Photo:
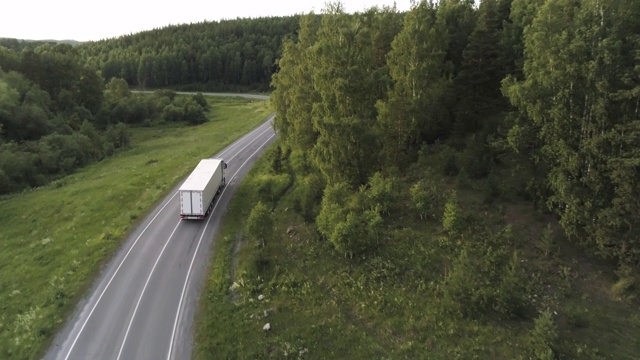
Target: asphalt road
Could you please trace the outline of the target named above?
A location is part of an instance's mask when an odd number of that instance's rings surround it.
[[[189,359],[191,354],[193,320],[199,292],[208,262],[211,257],[213,241],[231,197],[240,182],[266,147],[275,137],[270,119],[213,157],[225,159],[228,164],[226,171],[227,185],[219,197],[211,214],[202,221],[180,220],[177,191],[181,182],[147,216],[131,233],[122,247],[102,271],[89,293],[81,302],[65,328],[60,332],[46,355],[44,359]]]
[[[250,94],[229,93],[208,92],[201,92],[204,96],[227,97],[240,97],[248,99],[266,100],[270,99],[268,95]],[[185,92],[177,91],[174,93],[184,95],[194,95],[198,92]],[[133,93],[152,93],[155,91],[139,90],[132,90]]]

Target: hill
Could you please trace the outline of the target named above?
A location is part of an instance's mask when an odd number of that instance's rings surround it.
[[[482,0],[477,8],[472,1],[420,2],[405,15],[390,9],[372,9],[359,14],[345,14],[339,5],[330,6],[322,16],[301,16],[298,38],[285,42],[271,97],[281,141],[231,212],[230,226],[223,234],[200,317],[198,356],[350,358],[586,358],[633,359],[638,352],[638,267],[640,263],[639,102],[640,1]]]

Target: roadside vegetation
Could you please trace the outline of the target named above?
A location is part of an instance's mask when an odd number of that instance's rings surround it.
[[[197,126],[187,126],[185,122],[162,121],[151,127],[137,125],[128,129],[130,145],[110,157],[89,165],[42,187],[0,197],[0,307],[0,359],[32,359],[41,356],[71,311],[92,282],[102,266],[119,247],[128,231],[182,178],[203,158],[209,157],[266,119],[270,111],[266,102],[231,98],[207,98],[207,106],[211,109],[205,123]],[[189,101],[190,97],[176,97],[175,102]]]
[[[640,255],[640,152],[640,86],[637,63],[640,58],[640,1],[485,0],[481,1],[445,0],[417,2],[409,12],[401,14],[392,8],[374,9],[348,15],[340,3],[329,4],[321,16],[301,16],[298,38],[285,41],[271,96],[280,142],[257,167],[229,211],[203,301],[196,341],[197,357],[284,358],[635,359],[640,351],[640,316],[638,294]]]
[[[325,359],[329,358],[530,359],[635,359],[640,350],[640,318],[636,291],[621,290],[629,276],[616,270],[611,263],[586,254],[568,241],[554,216],[537,212],[531,203],[509,194],[496,195],[488,179],[470,180],[465,174],[446,175],[451,162],[439,154],[426,155],[386,192],[372,184],[367,193],[392,195],[387,204],[388,213],[376,234],[368,235],[373,228],[364,224],[351,240],[371,239],[366,251],[351,259],[320,233],[315,221],[305,216],[305,203],[317,203],[324,196],[309,186],[313,181],[294,174],[300,158],[283,156],[276,144],[256,164],[233,197],[218,238],[196,319],[194,358],[260,358]],[[461,154],[453,154],[457,165]]]

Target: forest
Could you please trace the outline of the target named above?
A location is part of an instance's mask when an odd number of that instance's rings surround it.
[[[18,51],[0,46],[0,195],[45,185],[86,165],[101,160],[130,145],[130,137],[127,127],[131,125],[149,126],[164,121],[180,121],[195,125],[206,122],[207,102],[201,94],[186,98],[178,98],[174,92],[169,90],[158,90],[151,96],[133,95],[124,79],[112,78],[106,83],[99,70],[85,63],[76,48],[66,44],[37,43],[34,49],[29,42]]]
[[[350,258],[364,254],[375,242],[390,205],[384,194],[420,159],[435,153],[442,159],[445,174],[474,179],[487,179],[493,196],[512,194],[533,202],[540,212],[556,214],[568,238],[608,259],[635,266],[640,263],[640,80],[640,3],[636,1],[602,1],[482,0],[476,9],[474,1],[450,0],[436,3],[422,1],[404,15],[390,9],[374,9],[357,15],[344,14],[340,4],[333,4],[321,18],[311,15],[302,18],[298,40],[286,40],[278,72],[274,77],[272,101],[277,111],[276,125],[290,153],[301,155],[305,166],[295,175],[308,185],[301,203],[310,220],[315,219],[319,232]],[[426,212],[436,194],[419,181],[411,187],[416,211]]]
[[[174,89],[202,91],[268,91],[276,60],[281,55],[281,46],[284,39],[293,37],[298,28],[298,16],[227,20],[170,26],[112,39],[86,43],[79,47],[79,52],[84,60],[100,70],[107,81],[113,77],[122,78],[130,85],[141,89],[167,87]]]

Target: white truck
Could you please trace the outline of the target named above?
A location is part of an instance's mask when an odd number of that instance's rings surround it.
[[[182,185],[179,190],[180,212],[181,219],[195,219],[202,220],[207,216],[213,207],[215,196],[219,194],[226,183],[225,172],[227,165],[222,159],[203,159],[197,166]]]

